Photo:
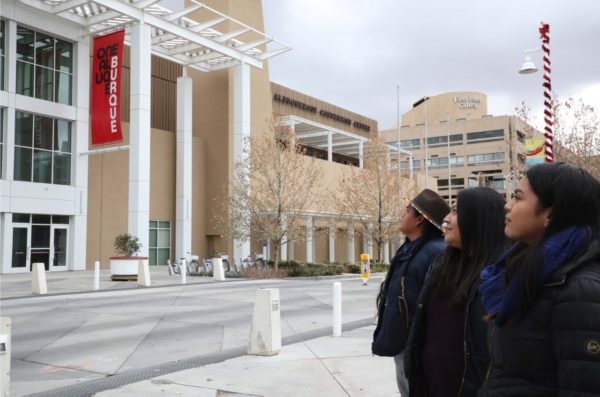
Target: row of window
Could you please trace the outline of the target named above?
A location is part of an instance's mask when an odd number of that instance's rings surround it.
[[[72,104],[73,68],[73,44],[50,35],[17,25],[16,40],[16,93],[23,95],[60,103],[70,105]],[[6,36],[7,23],[0,19],[0,89],[5,90]]]
[[[500,129],[498,130],[494,130],[477,132],[467,133],[467,144],[496,141],[500,141],[504,140],[504,130]],[[446,146],[448,143],[448,135],[441,135],[443,136],[427,137],[427,147]],[[405,149],[412,150],[419,149],[421,144],[421,139],[418,138],[414,139],[400,140],[400,147]],[[464,140],[463,134],[453,134],[449,136],[450,141],[450,145],[462,145]]]
[[[473,165],[485,163],[500,162],[504,161],[505,157],[505,152],[497,152],[495,153],[491,153],[472,155],[468,155],[468,165]]]
[[[489,153],[473,155],[467,155],[467,162],[469,166],[474,165],[491,163],[502,162],[505,158],[505,153],[501,152],[494,153]],[[437,157],[427,160],[427,166],[432,168],[439,167],[446,167],[449,165],[456,167],[463,166],[465,160],[464,156],[451,156],[450,158],[446,157]],[[410,168],[410,160],[400,161],[400,170],[406,170]],[[421,168],[421,160],[413,159],[413,171]]]
[[[19,181],[66,185],[71,185],[72,130],[72,124],[68,121],[17,111],[15,116],[14,167],[13,179]],[[0,108],[0,177],[3,173],[4,133],[4,111]]]

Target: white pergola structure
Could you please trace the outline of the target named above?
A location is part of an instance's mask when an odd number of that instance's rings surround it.
[[[159,5],[161,0],[17,0],[21,3],[43,12],[60,17],[81,27],[92,36],[105,34],[124,28],[126,32],[125,39],[131,48],[130,129],[128,232],[139,237],[142,244],[142,255],[148,255],[149,230],[150,168],[151,54],[169,59],[184,66],[206,72],[234,67],[234,155],[236,160],[242,159],[244,138],[250,135],[250,67],[262,68],[264,61],[292,48],[239,21],[194,0],[188,0],[189,7],[175,12]],[[192,81],[185,73],[177,81],[177,139],[176,256],[183,257],[191,251],[192,133]],[[250,252],[249,243],[236,243],[234,249],[234,258],[246,257]],[[85,49],[89,50],[89,46],[77,46]],[[194,19],[187,17],[194,12]],[[89,54],[87,67],[89,71]]]
[[[363,151],[369,139],[366,137],[338,129],[316,122],[293,115],[283,117],[283,122],[287,125],[291,127],[297,138],[299,143],[306,146],[327,151],[327,161],[333,161],[333,154],[337,153],[358,159],[360,168],[363,168]]]

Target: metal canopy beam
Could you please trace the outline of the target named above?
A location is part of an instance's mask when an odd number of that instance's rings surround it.
[[[157,4],[160,0],[72,0],[17,0],[24,4],[49,14],[54,14],[88,29],[90,35],[109,32],[122,27],[128,28],[137,23],[141,23],[152,26],[152,49],[153,53],[173,60],[181,64],[204,71],[224,69],[243,63],[262,69],[263,61],[291,49],[292,48],[237,20],[194,0],[188,0],[193,4],[183,10],[174,12]],[[210,20],[202,22],[198,22],[186,16],[200,9],[206,10]],[[258,35],[258,39],[250,42],[243,42],[235,38],[249,32]],[[221,32],[214,29],[215,26],[228,21],[228,32]],[[269,51],[263,51],[256,47],[270,43]]]

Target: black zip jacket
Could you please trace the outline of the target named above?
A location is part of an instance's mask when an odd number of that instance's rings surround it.
[[[396,253],[391,262],[390,268],[383,283],[382,298],[379,305],[377,326],[374,332],[372,347],[373,354],[381,356],[394,356],[401,353],[405,347],[410,327],[410,323],[414,313],[416,303],[424,282],[428,269],[434,260],[444,248],[444,240],[440,236],[417,242],[407,253],[402,253],[402,246]],[[386,305],[386,299],[391,280],[399,280],[400,286],[395,286],[399,292],[398,298]]]
[[[546,283],[530,311],[518,321],[510,321],[502,327],[493,327],[490,340],[491,364],[487,378],[479,393],[481,397],[527,396],[532,397],[552,396],[567,397],[600,397],[600,241],[595,240],[578,256],[557,269]]]
[[[465,330],[463,347],[465,368],[458,396],[472,397],[477,396],[477,393],[484,381],[489,364],[489,357],[487,345],[488,323],[483,319],[485,312],[478,290],[479,282],[476,282],[471,288],[465,306]],[[434,273],[438,270],[440,264],[437,260],[429,272],[417,304],[413,325],[409,336],[405,358],[405,373],[409,382],[410,397],[422,397],[426,395],[422,369],[422,359],[426,322],[426,309],[433,292],[432,278]],[[436,324],[436,326],[443,326],[443,324]]]

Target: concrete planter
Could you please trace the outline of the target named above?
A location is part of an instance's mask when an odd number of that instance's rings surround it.
[[[110,271],[112,280],[136,280],[138,275],[138,270],[139,262],[143,261],[146,265],[148,261],[148,257],[130,256],[132,257],[110,257]]]

